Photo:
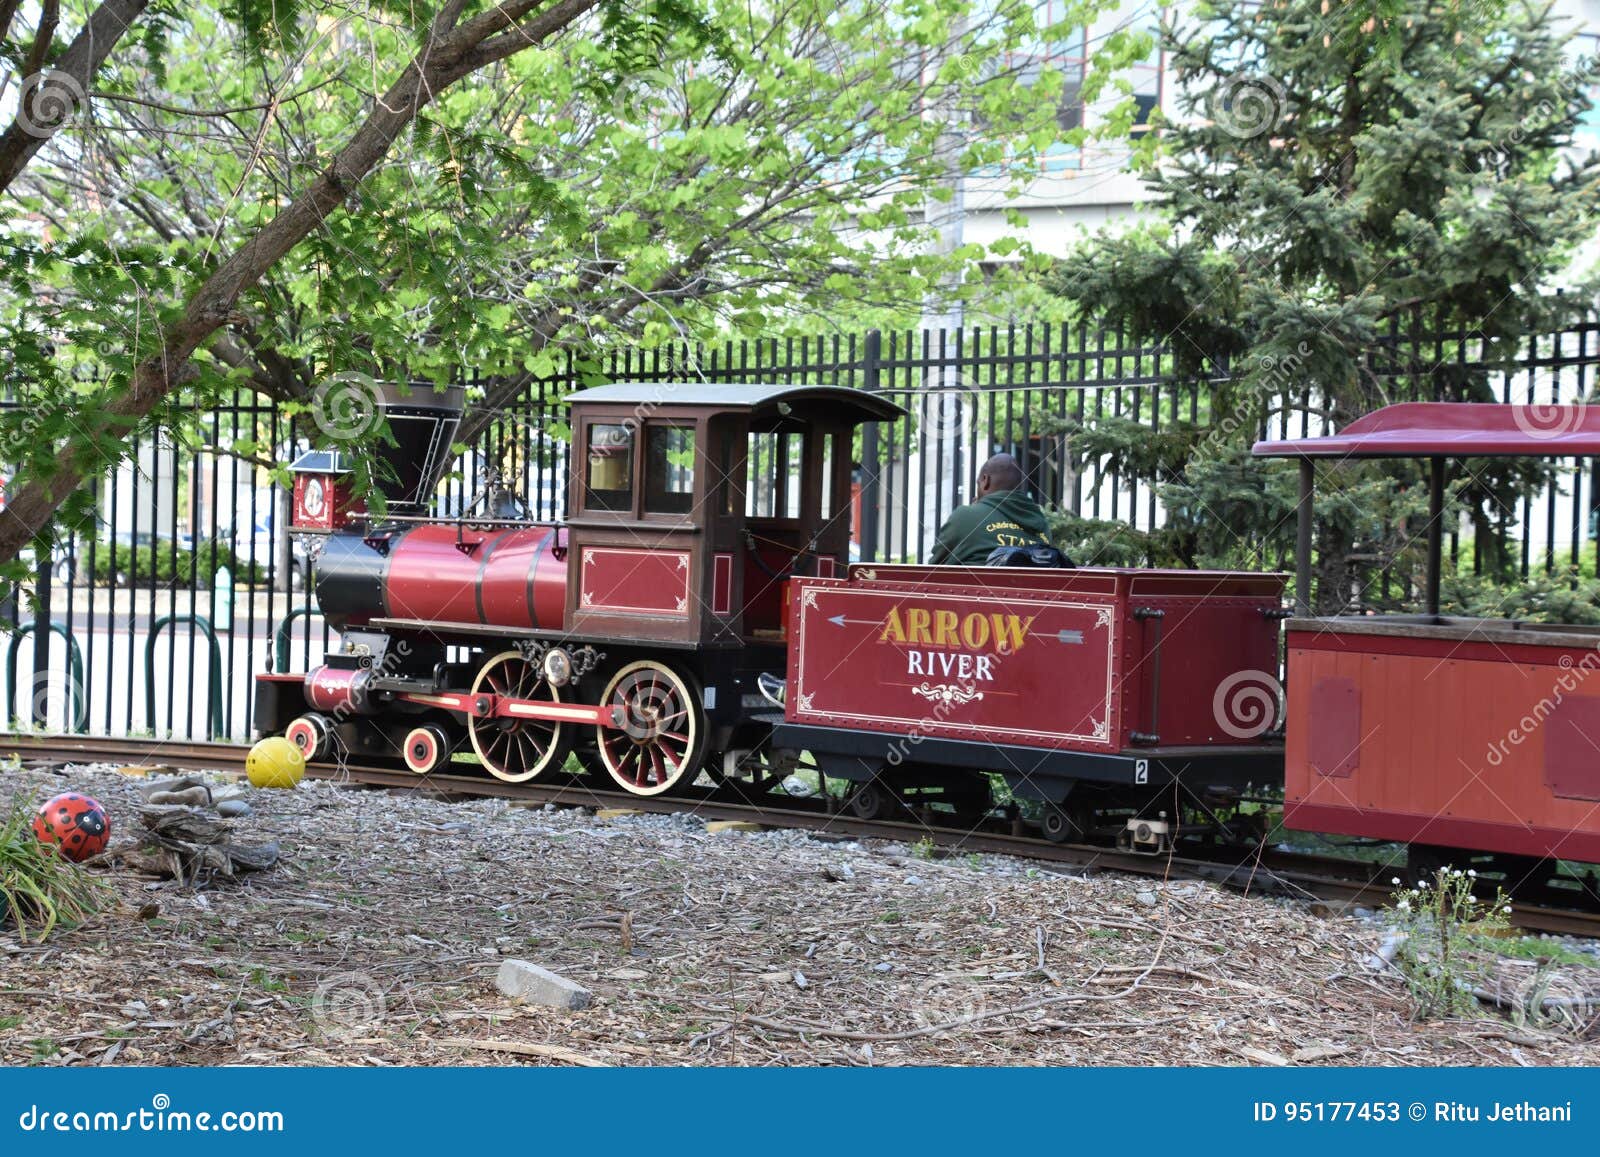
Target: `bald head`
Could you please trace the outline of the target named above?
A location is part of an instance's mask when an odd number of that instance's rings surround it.
[[[1012,455],[1002,452],[994,455],[986,462],[979,473],[976,493],[979,498],[991,493],[1018,489],[1023,483],[1025,477]]]

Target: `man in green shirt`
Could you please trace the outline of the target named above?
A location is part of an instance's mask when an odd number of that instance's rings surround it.
[[[979,474],[975,501],[955,510],[940,530],[928,561],[932,564],[983,566],[995,548],[1049,546],[1048,525],[1042,510],[1023,490],[1024,477],[1013,456],[999,452],[988,460]]]

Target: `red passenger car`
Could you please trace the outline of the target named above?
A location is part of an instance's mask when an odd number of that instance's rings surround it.
[[[1481,456],[1584,457],[1600,456],[1600,408],[1417,403],[1391,406],[1361,418],[1333,437],[1258,443],[1256,455],[1297,458],[1301,465],[1301,548],[1297,566],[1302,615],[1288,623],[1288,701],[1285,823],[1292,828],[1410,843],[1422,862],[1435,862],[1450,848],[1497,853],[1525,869],[1541,862],[1546,875],[1558,859],[1600,862],[1600,628],[1447,617],[1439,614],[1445,459]],[[1424,615],[1312,617],[1305,610],[1310,581],[1310,514],[1315,462],[1374,457],[1423,457],[1431,462],[1432,494]]]

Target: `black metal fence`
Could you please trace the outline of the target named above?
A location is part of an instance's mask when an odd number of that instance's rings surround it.
[[[35,558],[35,589],[0,610],[7,715],[23,725],[101,733],[247,738],[253,732],[251,680],[259,670],[305,668],[334,641],[309,595],[310,557],[288,534],[288,494],[266,470],[307,445],[285,409],[269,401],[249,398],[211,410],[199,425],[137,441],[123,464],[96,484],[94,533],[65,537],[51,553]],[[951,332],[869,333],[620,351],[529,387],[493,415],[437,496],[439,513],[458,513],[469,503],[485,466],[518,481],[532,515],[551,520],[564,515],[567,454],[561,398],[573,387],[595,381],[786,381],[849,386],[882,392],[908,408],[909,418],[863,429],[859,446],[856,545],[865,560],[919,559],[949,512],[969,498],[977,464],[998,448],[1016,454],[1039,499],[1074,514],[1153,530],[1164,518],[1155,478],[1123,475],[1109,462],[1083,461],[1067,453],[1058,420],[1128,419],[1158,431],[1176,422],[1215,423],[1213,388],[1231,367],[1197,378],[1178,375],[1169,349],[1080,325],[1020,325]],[[1590,397],[1600,356],[1600,322],[1587,321],[1504,350],[1475,334],[1396,327],[1372,352],[1369,369],[1388,399],[1459,397],[1469,383],[1503,401],[1574,401]],[[1595,462],[1570,461],[1543,495],[1525,498],[1514,526],[1523,573],[1584,561],[1596,502]],[[1281,408],[1261,432],[1317,433],[1309,385],[1284,365]]]

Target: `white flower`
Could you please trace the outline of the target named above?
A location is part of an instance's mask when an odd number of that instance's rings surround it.
[[[1476,872],[1472,869],[1468,869],[1467,873],[1466,873],[1469,878],[1476,878]]]
[[[1397,876],[1392,878],[1392,884],[1396,886],[1401,885],[1401,879]]]
[[[1396,906],[1399,911],[1409,911],[1411,906],[1409,900],[1401,899]]]

